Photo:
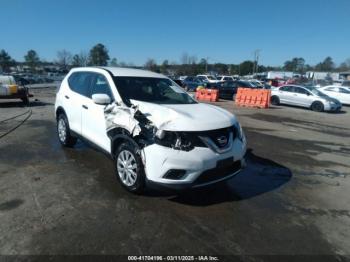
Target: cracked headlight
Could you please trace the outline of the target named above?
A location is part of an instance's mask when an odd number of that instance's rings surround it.
[[[183,132],[176,132],[160,130],[157,130],[155,134],[155,142],[160,145],[171,148],[180,150],[189,151],[193,149],[194,148],[190,138]]]

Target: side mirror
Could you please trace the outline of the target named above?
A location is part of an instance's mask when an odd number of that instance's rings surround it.
[[[93,94],[92,97],[93,102],[96,104],[103,105],[107,105],[111,103],[111,98],[106,94]]]

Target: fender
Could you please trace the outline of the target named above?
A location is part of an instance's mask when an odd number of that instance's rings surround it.
[[[139,150],[136,151],[139,151],[140,147],[136,142],[134,139],[133,139],[128,135],[124,133],[120,133],[116,134],[112,135],[114,136],[110,136],[111,142],[111,153],[112,157],[114,157],[114,153],[117,148],[123,141],[127,141],[131,143]],[[111,132],[107,132],[109,133]],[[107,134],[109,135],[111,134]]]

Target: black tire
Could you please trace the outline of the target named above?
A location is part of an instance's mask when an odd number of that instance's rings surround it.
[[[63,114],[63,113],[59,115],[57,119],[57,132],[58,138],[61,144],[66,147],[72,147],[76,144],[77,140],[77,138],[71,135],[71,133],[69,125],[68,120],[65,114]]]
[[[324,107],[323,103],[319,101],[314,101],[316,102],[313,102],[311,106],[311,110],[318,112],[322,112],[324,111]]]
[[[140,194],[144,191],[145,187],[145,175],[144,168],[141,157],[137,152],[137,147],[133,143],[129,142],[122,142],[118,147],[116,151],[114,156],[115,168],[116,175],[121,185],[129,191],[133,193]],[[132,184],[126,184],[130,182],[126,177],[130,175],[125,174],[125,168],[126,164],[121,164],[118,160],[122,161],[122,155],[126,152],[132,155],[133,159],[130,157],[130,166],[137,165],[135,169],[130,168],[130,173],[133,169],[133,176],[137,175]]]
[[[271,104],[274,105],[279,105],[280,103],[279,97],[277,96],[272,96],[271,99]]]

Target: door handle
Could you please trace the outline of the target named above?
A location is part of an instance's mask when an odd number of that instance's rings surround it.
[[[69,96],[65,95],[65,98],[67,99],[71,98]]]
[[[81,106],[85,109],[88,109],[88,106],[84,105]]]

